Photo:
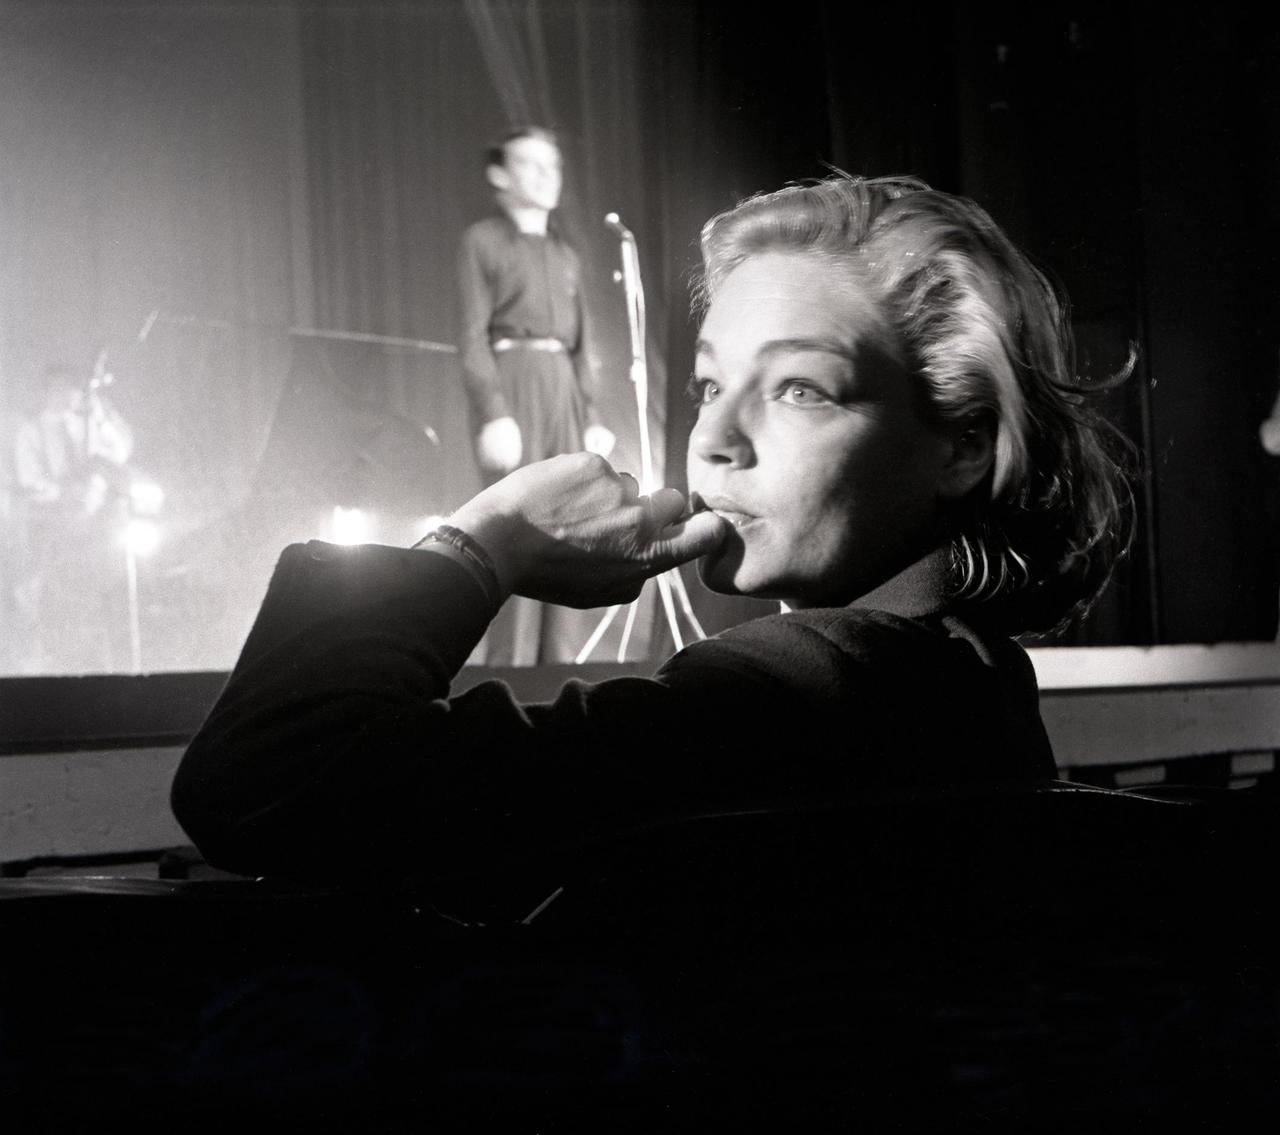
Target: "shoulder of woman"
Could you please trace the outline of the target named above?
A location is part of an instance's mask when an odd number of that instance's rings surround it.
[[[855,654],[891,649],[910,649],[910,643],[936,640],[947,633],[937,620],[911,618],[872,608],[845,606],[791,611],[746,622],[723,633],[718,638],[725,641],[764,645],[771,649],[797,650],[803,652],[826,649]]]
[[[908,660],[918,656],[920,643],[940,636],[920,623],[879,612],[844,608],[808,610],[758,618],[686,647],[665,664],[660,675],[690,678],[713,671],[721,678],[735,676],[798,689],[819,700],[847,696],[851,682],[857,682],[860,672],[872,680],[881,666],[896,656]]]
[[[958,635],[954,619],[931,618],[913,619],[877,610],[848,607],[804,610],[752,620],[686,648],[667,662],[662,673],[716,670],[760,679],[804,691],[808,697],[823,701],[848,697],[854,688],[915,687],[927,674],[944,675],[1000,669],[1007,663],[1005,646],[1017,651],[1016,645],[1002,638],[999,649],[991,649],[987,637],[972,631]]]

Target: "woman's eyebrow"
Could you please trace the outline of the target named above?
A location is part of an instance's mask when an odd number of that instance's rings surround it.
[[[848,344],[832,337],[795,337],[770,340],[762,344],[756,351],[757,360],[765,361],[774,356],[800,352],[816,351],[833,354],[851,361],[856,361],[854,349]],[[696,342],[695,353],[714,359],[716,354],[714,347],[709,341],[699,338]]]
[[[855,353],[849,344],[832,337],[797,337],[771,340],[761,345],[757,352],[757,359],[766,359],[779,355],[801,352],[822,352],[836,355],[851,361],[855,361]]]

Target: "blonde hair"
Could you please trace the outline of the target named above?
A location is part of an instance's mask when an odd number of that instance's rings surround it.
[[[991,475],[966,500],[954,519],[951,542],[953,598],[981,605],[1010,633],[1057,629],[1094,602],[1131,539],[1132,495],[1121,467],[1123,443],[1090,404],[1094,391],[1074,374],[1074,348],[1066,296],[1016,248],[984,210],[972,201],[937,191],[916,178],[863,178],[843,174],[750,198],[707,222],[702,231],[703,272],[694,303],[704,309],[727,274],[751,255],[770,250],[797,250],[848,264],[894,330],[909,370],[920,378],[928,412],[939,422],[987,421],[994,428],[995,450]],[[1106,389],[1129,375],[1132,358]]]

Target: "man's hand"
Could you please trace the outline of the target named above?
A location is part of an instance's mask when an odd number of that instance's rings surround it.
[[[519,426],[513,417],[508,416],[487,422],[480,431],[477,441],[477,450],[480,464],[487,471],[494,471],[505,474],[511,472],[519,465],[522,455],[522,438]]]
[[[1267,453],[1274,456],[1280,456],[1280,417],[1272,416],[1262,422],[1259,428],[1259,435],[1262,446]]]
[[[638,595],[646,579],[715,550],[728,532],[727,522],[709,511],[685,517],[685,499],[678,490],[663,488],[643,497],[633,476],[618,473],[600,456],[581,453],[560,456],[524,467],[486,489],[453,514],[451,523],[470,534],[491,556],[503,591],[571,607],[586,608],[629,602]]]
[[[606,458],[610,456],[616,442],[615,434],[606,427],[600,424],[593,424],[587,426],[584,432],[584,447],[586,451]]]

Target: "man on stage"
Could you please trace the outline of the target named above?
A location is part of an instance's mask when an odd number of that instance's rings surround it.
[[[463,374],[476,427],[476,453],[482,476],[488,484],[524,464],[585,449],[608,456],[615,437],[599,420],[594,401],[595,378],[581,293],[581,269],[576,253],[557,231],[553,216],[562,188],[562,158],[555,136],[544,128],[526,127],[509,133],[486,153],[486,177],[501,213],[472,224],[463,234],[458,260],[461,313],[461,353]],[[494,666],[572,661],[599,617],[514,597],[490,628],[485,661]]]

